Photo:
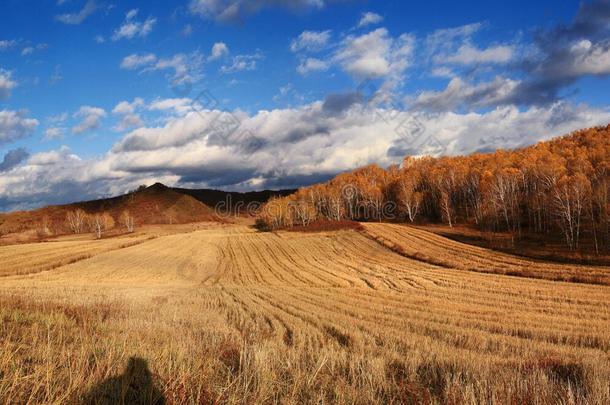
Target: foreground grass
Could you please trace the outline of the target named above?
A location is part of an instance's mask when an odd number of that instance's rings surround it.
[[[445,269],[399,256],[354,232],[273,235],[227,230],[162,238],[104,254],[43,275],[7,279],[0,287],[0,403],[116,403],[123,396],[126,402],[183,404],[202,403],[497,403],[582,403],[601,404],[610,402],[610,296],[608,287],[536,280]],[[184,260],[162,260],[172,252]]]
[[[313,342],[294,343],[295,337],[278,339],[261,323],[244,324],[242,331],[226,322],[238,308],[224,305],[212,295],[198,294],[182,299],[177,295],[152,300],[148,308],[137,309],[119,301],[98,297],[86,303],[61,303],[6,296],[1,299],[2,338],[0,364],[1,373],[0,396],[5,403],[96,403],[120,387],[108,386],[108,381],[120,381],[131,358],[144,359],[150,368],[151,382],[167,403],[249,403],[272,402],[297,403],[396,403],[413,401],[428,403],[608,403],[608,358],[591,363],[550,355],[532,354],[507,363],[491,357],[485,363],[466,357],[449,360],[443,352],[428,352],[433,347],[421,347],[415,350],[380,342],[379,347],[365,347],[354,343],[338,330],[329,330],[329,339],[321,349]]]

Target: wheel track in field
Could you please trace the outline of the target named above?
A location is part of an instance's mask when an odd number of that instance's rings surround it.
[[[502,274],[560,281],[569,281],[573,280],[585,283],[610,285],[610,267],[560,264],[543,262],[538,260],[531,260],[459,242],[416,228],[404,225],[392,224],[364,223],[365,233],[375,240],[392,249],[398,249],[399,253],[410,258],[448,268],[453,268],[485,273]]]
[[[399,352],[418,350],[441,354],[446,359],[477,359],[482,362],[508,362],[512,358],[530,353],[558,353],[575,358],[590,359],[607,355],[610,345],[610,287],[570,283],[482,273],[458,268],[447,268],[400,255],[357,232],[345,231],[317,234],[281,233],[259,233],[230,228],[226,230],[199,231],[184,235],[164,236],[152,241],[116,251],[99,254],[92,258],[47,272],[26,277],[10,277],[2,288],[28,285],[37,287],[75,284],[90,288],[116,287],[160,291],[176,285],[186,297],[203,297],[203,309],[224,319],[228,328],[248,342],[275,340],[292,349],[312,348],[317,352],[333,341],[338,350],[363,350],[368,347]],[[410,228],[376,223],[374,231],[397,242],[406,239],[410,250],[418,239],[410,234]],[[416,249],[439,253],[443,245],[431,235],[423,235]],[[464,257],[455,259],[462,266],[474,257],[465,248]]]

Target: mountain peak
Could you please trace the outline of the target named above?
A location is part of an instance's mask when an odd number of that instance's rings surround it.
[[[157,182],[152,185],[148,187],[147,186],[147,190],[156,191],[166,190],[170,188],[159,182]]]

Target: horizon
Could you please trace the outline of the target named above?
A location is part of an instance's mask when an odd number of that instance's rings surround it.
[[[142,184],[161,183],[170,187],[235,191],[292,189],[328,180],[339,173],[373,163],[383,167],[400,162],[407,155],[458,155],[524,147],[580,129],[610,124],[610,105],[604,91],[610,83],[610,2],[606,0],[561,3],[520,1],[503,4],[438,2],[416,5],[394,2],[302,0],[282,1],[184,0],[172,5],[132,1],[119,4],[98,0],[49,0],[35,3],[41,12],[31,13],[33,1],[8,1],[0,5],[0,14],[11,17],[0,27],[0,213],[124,194]]]

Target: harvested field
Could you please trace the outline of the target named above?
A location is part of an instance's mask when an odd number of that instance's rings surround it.
[[[398,253],[413,259],[438,265],[442,267],[488,273],[528,277],[551,280],[610,285],[610,267],[577,265],[552,263],[523,258],[455,241],[418,228],[394,224],[382,224],[369,223],[363,224],[367,234]]]
[[[149,236],[139,235],[139,236],[98,240],[64,241],[6,246],[0,246],[0,276],[27,274],[49,270],[92,257],[98,254],[135,245],[147,240]]]
[[[163,397],[167,403],[409,403],[608,403],[610,399],[610,287],[495,274],[491,272],[524,271],[527,265],[512,257],[448,244],[445,251],[423,235],[412,236],[410,228],[383,224],[366,225],[369,232],[413,251],[430,256],[409,258],[356,231],[258,233],[245,226],[232,226],[164,236],[36,274],[0,278],[0,403],[91,403],[120,394],[121,383],[129,380],[134,370],[143,370],[150,397]],[[3,260],[17,260],[19,250],[2,250]],[[548,275],[561,271],[557,265],[549,265]],[[534,270],[547,275],[546,267]]]

